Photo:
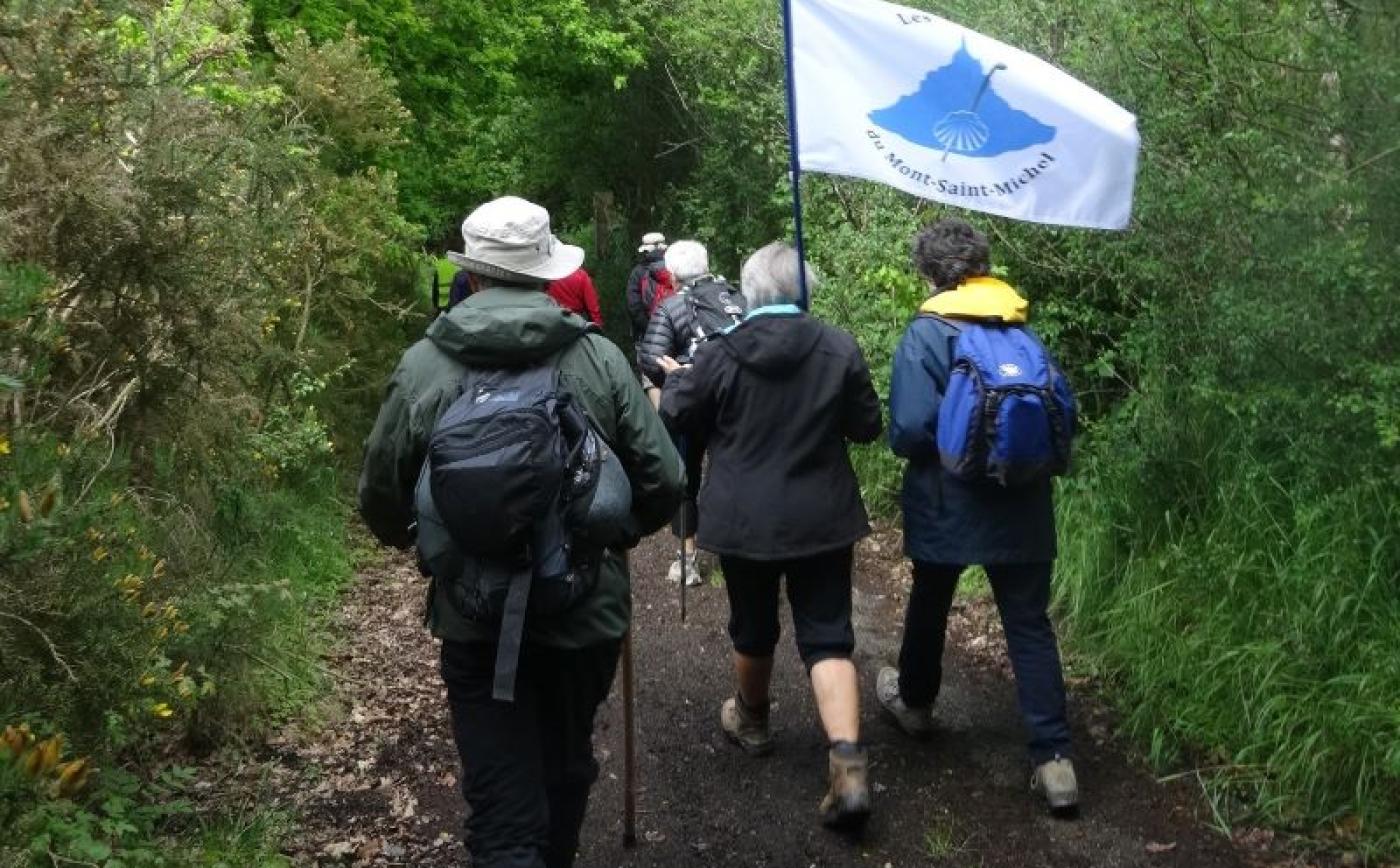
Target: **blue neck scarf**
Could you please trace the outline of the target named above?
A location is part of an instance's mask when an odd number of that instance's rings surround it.
[[[745,321],[762,316],[801,316],[803,312],[796,304],[784,303],[768,305],[753,309],[746,314]]]
[[[800,316],[804,312],[797,306],[790,303],[782,303],[762,306],[751,310],[746,314],[743,321],[725,328],[722,333],[728,334],[744,324],[758,317],[771,316],[783,317]]]

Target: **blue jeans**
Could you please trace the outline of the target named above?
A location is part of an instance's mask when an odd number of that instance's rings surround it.
[[[985,566],[1005,632],[1009,655],[1016,680],[1019,705],[1030,736],[1029,747],[1032,761],[1038,764],[1058,756],[1070,756],[1070,735],[1066,715],[1065,689],[1055,634],[1047,614],[1053,562]],[[899,662],[901,697],[908,707],[931,706],[939,693],[948,616],[962,565],[916,563]]]

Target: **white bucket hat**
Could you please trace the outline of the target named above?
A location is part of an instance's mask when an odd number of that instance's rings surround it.
[[[560,279],[576,271],[586,258],[582,248],[562,243],[551,232],[549,213],[543,207],[515,196],[506,196],[481,205],[466,218],[462,225],[464,253],[447,252],[448,259],[470,272],[505,280],[525,280],[529,282],[544,282]]]
[[[643,253],[666,248],[666,240],[664,234],[657,232],[648,232],[641,238],[641,245],[638,249],[638,253]]]

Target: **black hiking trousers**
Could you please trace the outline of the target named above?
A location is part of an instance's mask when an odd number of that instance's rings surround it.
[[[496,644],[443,641],[440,670],[447,687],[454,737],[462,765],[462,790],[470,810],[466,843],[474,868],[570,868],[574,863],[589,793],[599,771],[591,745],[595,713],[610,691],[622,643],[616,640],[580,649],[560,649],[525,643],[521,649],[514,703],[492,700]]]

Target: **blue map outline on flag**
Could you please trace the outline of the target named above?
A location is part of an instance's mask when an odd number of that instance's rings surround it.
[[[949,63],[927,74],[915,93],[902,97],[890,106],[869,112],[870,122],[913,143],[937,151],[971,157],[985,158],[1048,143],[1056,137],[1056,127],[1043,123],[1029,114],[1013,107],[996,92],[994,78],[978,100],[978,95],[988,77],[980,62],[971,55],[964,42]]]

